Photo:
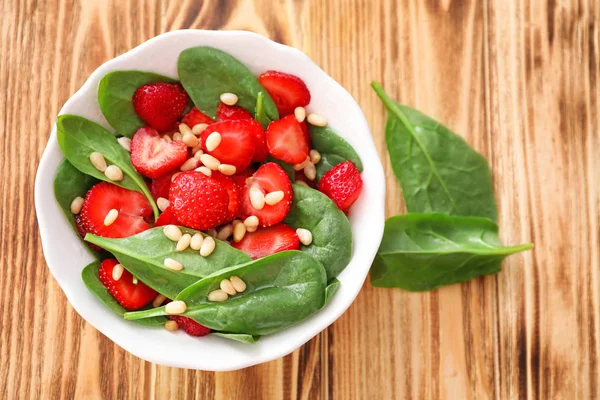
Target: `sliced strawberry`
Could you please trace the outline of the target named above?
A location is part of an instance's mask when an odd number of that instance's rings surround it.
[[[241,189],[235,183],[232,178],[228,177],[217,171],[213,171],[211,177],[221,183],[227,191],[229,198],[228,208],[228,212],[227,217],[225,222],[229,222],[238,216],[240,201],[240,195]]]
[[[247,167],[252,160],[255,149],[255,138],[258,130],[262,131],[260,124],[253,120],[229,120],[217,122],[211,125],[203,131],[200,137],[203,150],[216,158],[223,164],[229,164],[236,167],[236,171],[240,171]],[[206,139],[214,132],[218,132],[221,136],[221,140],[219,145],[211,151],[208,151],[206,147]]]
[[[275,163],[271,162],[262,165],[248,181],[242,190],[241,199],[240,213],[243,218],[254,215],[258,217],[260,225],[265,226],[271,226],[283,221],[290,210],[293,196],[291,183],[285,171]],[[279,191],[283,191],[284,195],[283,199],[274,205],[265,205],[260,211],[253,207],[250,200],[250,188],[257,188],[265,195],[272,192]]]
[[[166,318],[176,321],[181,329],[188,334],[195,337],[199,337],[204,336],[210,333],[211,329],[204,326],[192,319],[187,317],[176,315],[170,315]]]
[[[248,254],[252,259],[256,259],[260,258],[283,251],[290,250],[298,250],[300,246],[299,238],[294,229],[282,223],[266,228],[260,228],[256,231],[251,233],[247,232],[240,242],[232,242],[232,246]]]
[[[183,225],[190,228],[201,230],[208,230],[224,223],[227,219],[228,214],[229,198],[227,190],[221,182],[205,175],[201,172],[189,171],[180,174],[175,178],[171,186],[169,195],[170,207],[176,219]]]
[[[148,201],[141,193],[123,188],[107,182],[102,182],[95,185],[88,191],[80,213],[81,221],[87,232],[105,237],[114,238],[121,238],[130,236],[151,228],[148,222],[151,218],[153,213],[150,205]],[[116,220],[108,226],[104,225],[104,220],[111,209],[115,209],[119,212]]]
[[[179,141],[168,142],[162,139],[155,129],[148,127],[144,127],[139,129],[134,135],[131,142],[131,160],[133,165],[141,174],[151,178],[158,178],[176,170],[188,159],[188,148],[183,142]]]
[[[84,225],[79,214],[75,216],[75,223],[77,231],[81,237],[83,239],[87,233],[89,233],[87,229]],[[87,242],[86,243],[92,250],[97,251],[99,252],[103,250],[102,248],[94,244]]]
[[[165,132],[172,129],[183,113],[189,102],[189,97],[180,84],[171,83],[158,82],[144,85],[137,89],[132,97],[132,101],[136,114],[149,125],[161,132]]]
[[[305,182],[308,186],[312,188],[316,188],[316,181],[312,181],[307,178],[303,170],[299,170],[301,171],[295,171],[295,181],[300,181]]]
[[[257,168],[253,167],[255,166],[250,165],[250,166],[232,176],[231,177],[241,190],[246,184],[246,179],[250,177],[256,172]]]
[[[252,115],[245,109],[239,106],[230,106],[225,104],[221,102],[218,106],[216,111],[216,115],[217,119],[221,121],[228,120],[235,120],[254,119]]]
[[[308,145],[309,148],[313,147],[312,146],[312,139],[311,137],[308,123],[307,123],[305,119],[300,125],[306,141]]]
[[[271,122],[267,128],[266,135],[266,142],[269,153],[275,158],[291,164],[298,164],[303,162],[308,155],[310,150],[301,126],[293,115],[289,115],[280,120]]]
[[[158,294],[157,292],[140,281],[133,283],[133,275],[125,269],[118,280],[113,279],[113,269],[119,262],[115,259],[107,259],[101,262],[99,273],[99,278],[102,283],[108,290],[113,297],[125,308],[129,310],[137,310],[149,304]]]
[[[310,93],[305,83],[298,76],[270,70],[260,75],[258,79],[261,84],[267,91],[275,103],[281,117],[286,115],[293,114],[296,107],[305,106],[309,104],[311,99]]]
[[[171,209],[171,207],[167,207],[159,216],[156,220],[153,226],[155,227],[159,226],[174,225],[179,225],[179,222],[175,217]]]
[[[346,213],[359,196],[363,186],[363,182],[359,171],[351,161],[346,161],[337,165],[323,175],[319,183],[318,190],[322,192],[332,199],[337,206]]]
[[[203,123],[209,125],[215,122],[215,120],[203,113],[194,106],[182,119],[182,123],[186,124],[191,128],[196,125]]]
[[[168,199],[170,184],[171,186],[171,180],[173,173],[170,173],[154,179],[152,179],[150,186],[150,190],[153,197],[156,201],[160,197]]]

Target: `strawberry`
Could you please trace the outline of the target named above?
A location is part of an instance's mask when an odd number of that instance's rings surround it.
[[[240,195],[241,189],[235,183],[233,179],[217,171],[213,171],[211,177],[219,182],[227,191],[229,198],[228,208],[228,212],[226,222],[228,222],[232,220],[238,215],[240,199]]]
[[[196,125],[204,123],[209,125],[215,122],[212,118],[201,112],[198,108],[194,106],[182,119],[182,123],[186,124],[191,128]]]
[[[312,139],[310,133],[309,126],[306,120],[305,120],[301,123],[300,124],[301,128],[306,141],[310,149],[312,146]]]
[[[224,223],[227,219],[228,214],[229,198],[227,190],[219,180],[206,176],[201,172],[190,171],[181,173],[177,176],[171,186],[169,194],[170,206],[175,217],[181,224],[187,227],[200,230],[208,230]]]
[[[251,163],[255,150],[255,138],[257,135],[256,131],[260,130],[262,133],[262,128],[260,124],[253,120],[229,120],[227,121],[220,121],[208,126],[202,133],[200,137],[203,150],[218,159],[221,163],[235,166],[237,171],[241,171]],[[207,151],[206,140],[213,132],[218,132],[221,136],[221,140],[219,145],[211,151]]]
[[[250,166],[232,176],[231,177],[236,184],[240,189],[241,190],[246,184],[246,179],[250,177],[255,173],[257,169],[251,165]]]
[[[76,217],[74,218],[76,227],[78,233],[81,237],[83,239],[88,232],[87,228],[84,225],[79,214],[74,216]],[[103,250],[102,248],[94,244],[87,242],[86,243],[92,250],[97,251],[99,252]]]
[[[337,165],[323,175],[319,183],[318,190],[330,197],[338,207],[346,213],[350,207],[356,200],[360,194],[363,186],[363,182],[359,171],[351,161],[346,161]]]
[[[173,173],[169,173],[157,178],[156,178],[151,181],[150,188],[151,193],[154,199],[156,200],[160,197],[168,199],[169,189],[171,184],[171,180]]]
[[[253,259],[261,258],[279,252],[289,250],[298,250],[300,246],[299,238],[294,229],[282,223],[266,228],[260,228],[256,231],[251,233],[247,232],[240,242],[233,242],[232,246],[248,254]]]
[[[131,159],[132,163],[138,172],[150,178],[158,178],[176,170],[188,159],[188,148],[183,142],[179,141],[168,142],[162,139],[159,134],[155,129],[148,127],[144,127],[139,129],[134,135],[131,142]]]
[[[176,219],[171,209],[171,207],[167,207],[159,216],[156,220],[153,226],[155,227],[159,226],[172,225],[179,225],[179,221]]]
[[[217,119],[221,121],[228,120],[233,120],[254,119],[252,115],[245,109],[239,106],[230,106],[225,104],[221,102],[218,106],[216,111],[216,115]]]
[[[141,193],[123,188],[107,182],[102,182],[93,186],[88,192],[85,198],[80,215],[81,221],[87,232],[105,237],[114,238],[121,238],[130,236],[151,228],[148,222],[151,218],[153,213],[149,202]],[[119,212],[116,220],[108,226],[103,225],[105,218],[111,209],[115,209]]]
[[[149,304],[159,294],[139,280],[135,285],[133,282],[133,275],[125,269],[118,280],[113,280],[113,269],[119,262],[115,259],[106,259],[100,264],[99,274],[99,278],[103,285],[107,288],[110,293],[122,306],[128,310],[137,310]]]
[[[309,153],[309,147],[300,124],[293,115],[289,115],[280,120],[271,122],[267,127],[266,136],[266,141],[268,152],[275,158],[291,164],[298,164],[304,162]]]
[[[299,77],[289,74],[270,70],[260,75],[258,79],[261,84],[267,91],[275,103],[281,117],[293,114],[296,107],[305,106],[309,104],[311,99],[310,93],[305,83]]]
[[[244,218],[254,215],[258,217],[260,225],[265,226],[269,226],[274,225],[284,220],[291,207],[293,194],[291,183],[285,171],[275,163],[271,162],[263,165],[258,169],[248,181],[242,190],[241,197],[240,215]],[[253,207],[250,200],[250,188],[257,188],[264,194],[280,190],[284,192],[284,196],[282,200],[274,205],[265,205],[260,211]]]
[[[132,98],[133,107],[137,115],[145,122],[152,127],[161,132],[165,132],[174,128],[176,123],[185,110],[189,102],[189,97],[180,84],[174,83],[157,82],[144,85],[137,89]]]
[[[210,333],[211,329],[204,326],[192,319],[187,317],[176,315],[170,315],[166,318],[176,321],[181,329],[188,334],[195,337],[199,337],[204,336]]]

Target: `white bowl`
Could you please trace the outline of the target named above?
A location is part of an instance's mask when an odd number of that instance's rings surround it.
[[[257,75],[269,69],[277,70],[297,75],[305,81],[312,94],[312,101],[308,108],[327,117],[330,125],[354,147],[364,164],[364,190],[353,208],[350,218],[353,232],[354,248],[351,262],[339,276],[341,287],[328,306],[300,324],[273,335],[262,337],[257,344],[244,344],[213,336],[195,338],[180,332],[174,334],[164,329],[146,327],[125,321],[108,309],[84,286],[80,275],[82,268],[94,260],[69,225],[54,197],[53,181],[57,168],[63,157],[56,139],[56,125],[54,127],[38,168],[35,186],[35,203],[44,254],[50,270],[77,312],[88,322],[124,349],[147,361],[170,366],[215,371],[235,370],[279,358],[292,352],[333,323],[351,304],[361,289],[383,235],[385,186],[384,173],[366,121],[360,108],[349,93],[323,71],[307,56],[299,50],[276,43],[254,33],[235,31],[182,30],[163,34],[148,41],[128,52],[105,63],[95,70],[79,91],[72,96],[61,109],[60,114],[76,114],[97,122],[113,131],[101,113],[97,100],[97,84],[106,73],[117,70],[135,70],[150,71],[177,78],[177,58],[182,50],[200,45],[218,48],[236,57]]]

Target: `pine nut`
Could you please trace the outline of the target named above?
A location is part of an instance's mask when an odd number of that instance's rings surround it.
[[[248,233],[251,233],[256,232],[257,228],[258,230],[258,226],[253,226],[255,227],[247,227],[247,229],[246,229]]]
[[[121,137],[117,139],[118,142],[126,151],[131,152],[131,139],[127,137]]]
[[[308,163],[304,169],[304,173],[307,178],[312,181],[314,181],[316,178],[316,169],[314,164],[312,163]]]
[[[183,136],[180,132],[175,132],[173,135],[172,140],[175,141],[180,141],[182,140]]]
[[[199,150],[195,152],[191,152],[193,153],[193,158],[200,160],[201,156],[204,154],[203,150]]]
[[[236,167],[232,165],[228,164],[221,164],[218,166],[218,170],[223,174],[229,176],[234,175],[236,172]]]
[[[95,168],[101,172],[105,172],[106,168],[107,170],[107,165],[106,161],[104,157],[101,153],[97,152],[92,152],[90,155],[90,161]]]
[[[193,135],[191,128],[186,124],[184,123],[180,123],[178,127],[181,134],[184,136],[187,134],[191,134]]]
[[[220,166],[220,161],[218,160],[214,157],[208,154],[202,154],[200,158],[201,162],[207,167],[212,170],[218,170],[219,164]]]
[[[71,203],[70,208],[71,212],[74,214],[79,214],[82,208],[84,201],[84,199],[82,197],[78,196],[76,197],[75,197]]]
[[[161,294],[158,294],[156,298],[153,300],[152,305],[154,308],[159,307],[163,304],[167,297]]]
[[[231,224],[227,224],[219,231],[216,237],[217,239],[222,240],[226,240],[232,235],[233,231],[233,227]]]
[[[311,244],[313,239],[312,237],[312,233],[308,230],[303,228],[302,228],[295,229],[301,243],[307,246]]]
[[[209,236],[216,237],[217,233],[216,229],[214,228],[212,228],[205,232]]]
[[[183,314],[187,310],[187,306],[185,302],[180,300],[176,300],[167,304],[165,307],[165,312],[172,315]]]
[[[307,117],[308,122],[312,125],[317,126],[323,127],[327,125],[327,119],[323,116],[319,114],[314,113],[310,113]]]
[[[172,142],[172,138],[168,135],[166,134],[162,136],[162,139],[168,143],[171,143]]]
[[[171,182],[174,182],[176,178],[180,173],[181,175],[181,172],[177,172],[173,174],[171,178]]]
[[[213,291],[208,294],[208,300],[212,302],[221,302],[227,300],[228,296],[228,294],[224,291],[219,289]]]
[[[190,159],[186,160],[180,168],[181,171],[184,172],[192,170],[198,167],[200,162],[198,159],[194,158],[188,158]]]
[[[234,227],[234,229],[236,225],[240,223],[244,223],[239,219],[234,219],[231,223]]]
[[[177,331],[179,329],[179,325],[176,321],[172,320],[168,320],[164,325],[165,329],[171,332]]]
[[[163,228],[163,232],[168,239],[175,242],[179,241],[183,235],[182,230],[181,232],[180,228],[175,225],[167,225]]]
[[[227,294],[232,296],[236,294],[237,293],[235,289],[229,279],[223,279],[220,283],[220,287],[222,291],[223,291]]]
[[[272,206],[277,204],[282,200],[284,196],[284,192],[280,190],[274,192],[268,193],[265,197],[265,203]]]
[[[205,144],[207,151],[211,152],[217,148],[221,142],[222,138],[220,133],[218,132],[212,132],[207,138]]]
[[[225,104],[231,106],[235,105],[238,101],[238,96],[232,93],[222,93],[220,96],[220,100]]]
[[[296,120],[300,123],[301,123],[305,120],[306,116],[306,111],[304,107],[296,107],[294,111],[294,116],[295,114]]]
[[[202,123],[201,123],[193,126],[192,131],[193,134],[197,136],[199,136],[208,126],[208,124]]]
[[[207,236],[204,240],[200,250],[200,255],[204,257],[206,257],[210,255],[214,250],[216,246],[216,242],[212,236]]]
[[[293,183],[300,185],[307,186],[305,187],[310,187],[305,181],[299,180],[297,180]]]
[[[202,148],[201,144],[198,144],[198,145],[194,147],[191,149],[191,153],[195,155],[198,152],[202,150]]]
[[[314,163],[312,164],[318,164],[321,159],[321,155],[316,149],[312,149],[309,154],[310,158],[310,162]]]
[[[183,269],[183,265],[177,261],[171,258],[166,258],[164,261],[164,266],[172,270],[179,271]]]
[[[115,222],[119,215],[119,211],[116,209],[111,209],[107,214],[105,217],[104,221],[104,225],[106,226],[110,226],[111,224]]]
[[[192,249],[197,251],[201,249],[202,244],[204,240],[204,238],[201,233],[197,233],[193,235],[191,239],[190,246]]]
[[[235,224],[233,230],[233,236],[234,242],[240,242],[243,238],[245,235],[246,231],[246,227],[242,222]]]
[[[121,169],[118,166],[114,165],[109,165],[104,172],[106,177],[112,181],[121,181],[123,178],[123,173]]]
[[[305,168],[310,162],[310,157],[307,157],[306,160],[301,163],[297,164],[294,164],[293,167],[294,171],[299,171]]]
[[[186,233],[187,234],[182,235],[182,236],[177,243],[176,247],[176,251],[180,252],[183,251],[189,247],[191,242],[191,235]]]
[[[212,171],[208,168],[206,166],[202,166],[200,167],[195,169],[196,172],[200,172],[209,177],[212,175]]]
[[[252,207],[258,210],[262,210],[263,209],[265,204],[265,200],[264,195],[260,189],[254,187],[250,189],[249,195]]]
[[[182,140],[185,145],[189,147],[194,147],[198,145],[199,141],[199,139],[194,135],[190,132],[183,135]]]
[[[137,285],[139,281],[138,280],[134,275],[132,278],[132,283],[135,285]]]
[[[247,287],[244,281],[238,277],[236,276],[231,276],[229,279],[235,289],[238,293],[241,293],[245,291]]]
[[[167,198],[159,197],[156,202],[158,207],[161,212],[164,212],[169,206],[170,205],[169,200],[165,199]]]
[[[257,227],[259,223],[258,217],[254,216],[248,216],[244,221],[244,225],[248,228]]]
[[[123,274],[124,270],[124,269],[121,264],[117,264],[113,267],[112,274],[112,279],[115,281],[119,281]]]

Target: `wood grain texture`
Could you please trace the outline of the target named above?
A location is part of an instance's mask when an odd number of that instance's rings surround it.
[[[449,398],[497,399],[599,398],[600,392],[600,4],[597,0],[429,0],[229,1],[105,0],[0,0],[0,165],[3,173],[0,195],[0,399],[116,398],[287,399]],[[506,243],[535,242],[536,250],[507,258],[501,274],[420,294],[373,288],[366,282],[356,301],[336,323],[293,354],[276,361],[232,373],[209,373],[163,367],[141,361],[119,348],[76,315],[47,269],[42,253],[33,205],[33,187],[36,168],[58,110],[99,64],[162,32],[181,28],[246,29],[302,49],[354,96],[365,112],[388,177],[387,215],[404,212],[400,189],[391,171],[383,136],[385,111],[368,84],[378,79],[397,100],[418,108],[457,131],[490,160],[498,200],[502,238]]]

